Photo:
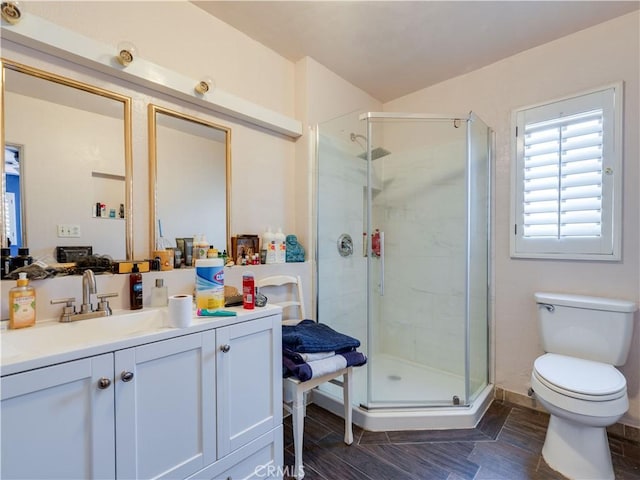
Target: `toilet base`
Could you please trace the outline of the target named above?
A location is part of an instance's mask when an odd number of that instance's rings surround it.
[[[614,480],[614,475],[606,428],[585,426],[556,416],[551,415],[542,452],[543,458],[549,466],[570,479]]]

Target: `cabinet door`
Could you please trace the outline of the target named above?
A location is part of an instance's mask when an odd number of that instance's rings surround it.
[[[0,478],[61,479],[115,478],[114,416],[113,354],[102,355],[3,377],[1,381],[1,411],[2,417]]]
[[[281,354],[281,316],[276,315],[217,329],[218,352],[217,357],[218,401],[217,409],[218,427],[218,458],[222,457],[282,424],[282,377]]]
[[[184,478],[216,460],[215,330],[189,335],[120,351],[115,353],[117,479],[174,478]]]

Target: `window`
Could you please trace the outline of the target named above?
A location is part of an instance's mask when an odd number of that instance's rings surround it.
[[[513,119],[515,134],[515,165],[512,176],[513,183],[511,253],[513,257],[607,260],[620,260],[622,153],[622,83],[610,87],[565,99],[514,111]]]

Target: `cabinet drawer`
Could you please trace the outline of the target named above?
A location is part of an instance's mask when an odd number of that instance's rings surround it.
[[[242,447],[192,476],[188,480],[229,480],[252,479],[283,479],[283,429],[282,425]]]

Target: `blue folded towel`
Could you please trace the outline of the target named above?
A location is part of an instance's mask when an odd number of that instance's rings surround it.
[[[282,346],[292,351],[300,353],[307,353],[337,351],[336,352],[352,350],[360,346],[359,340],[349,336],[337,332],[325,324],[316,323],[315,321],[307,319],[302,321],[296,325],[282,325]]]

